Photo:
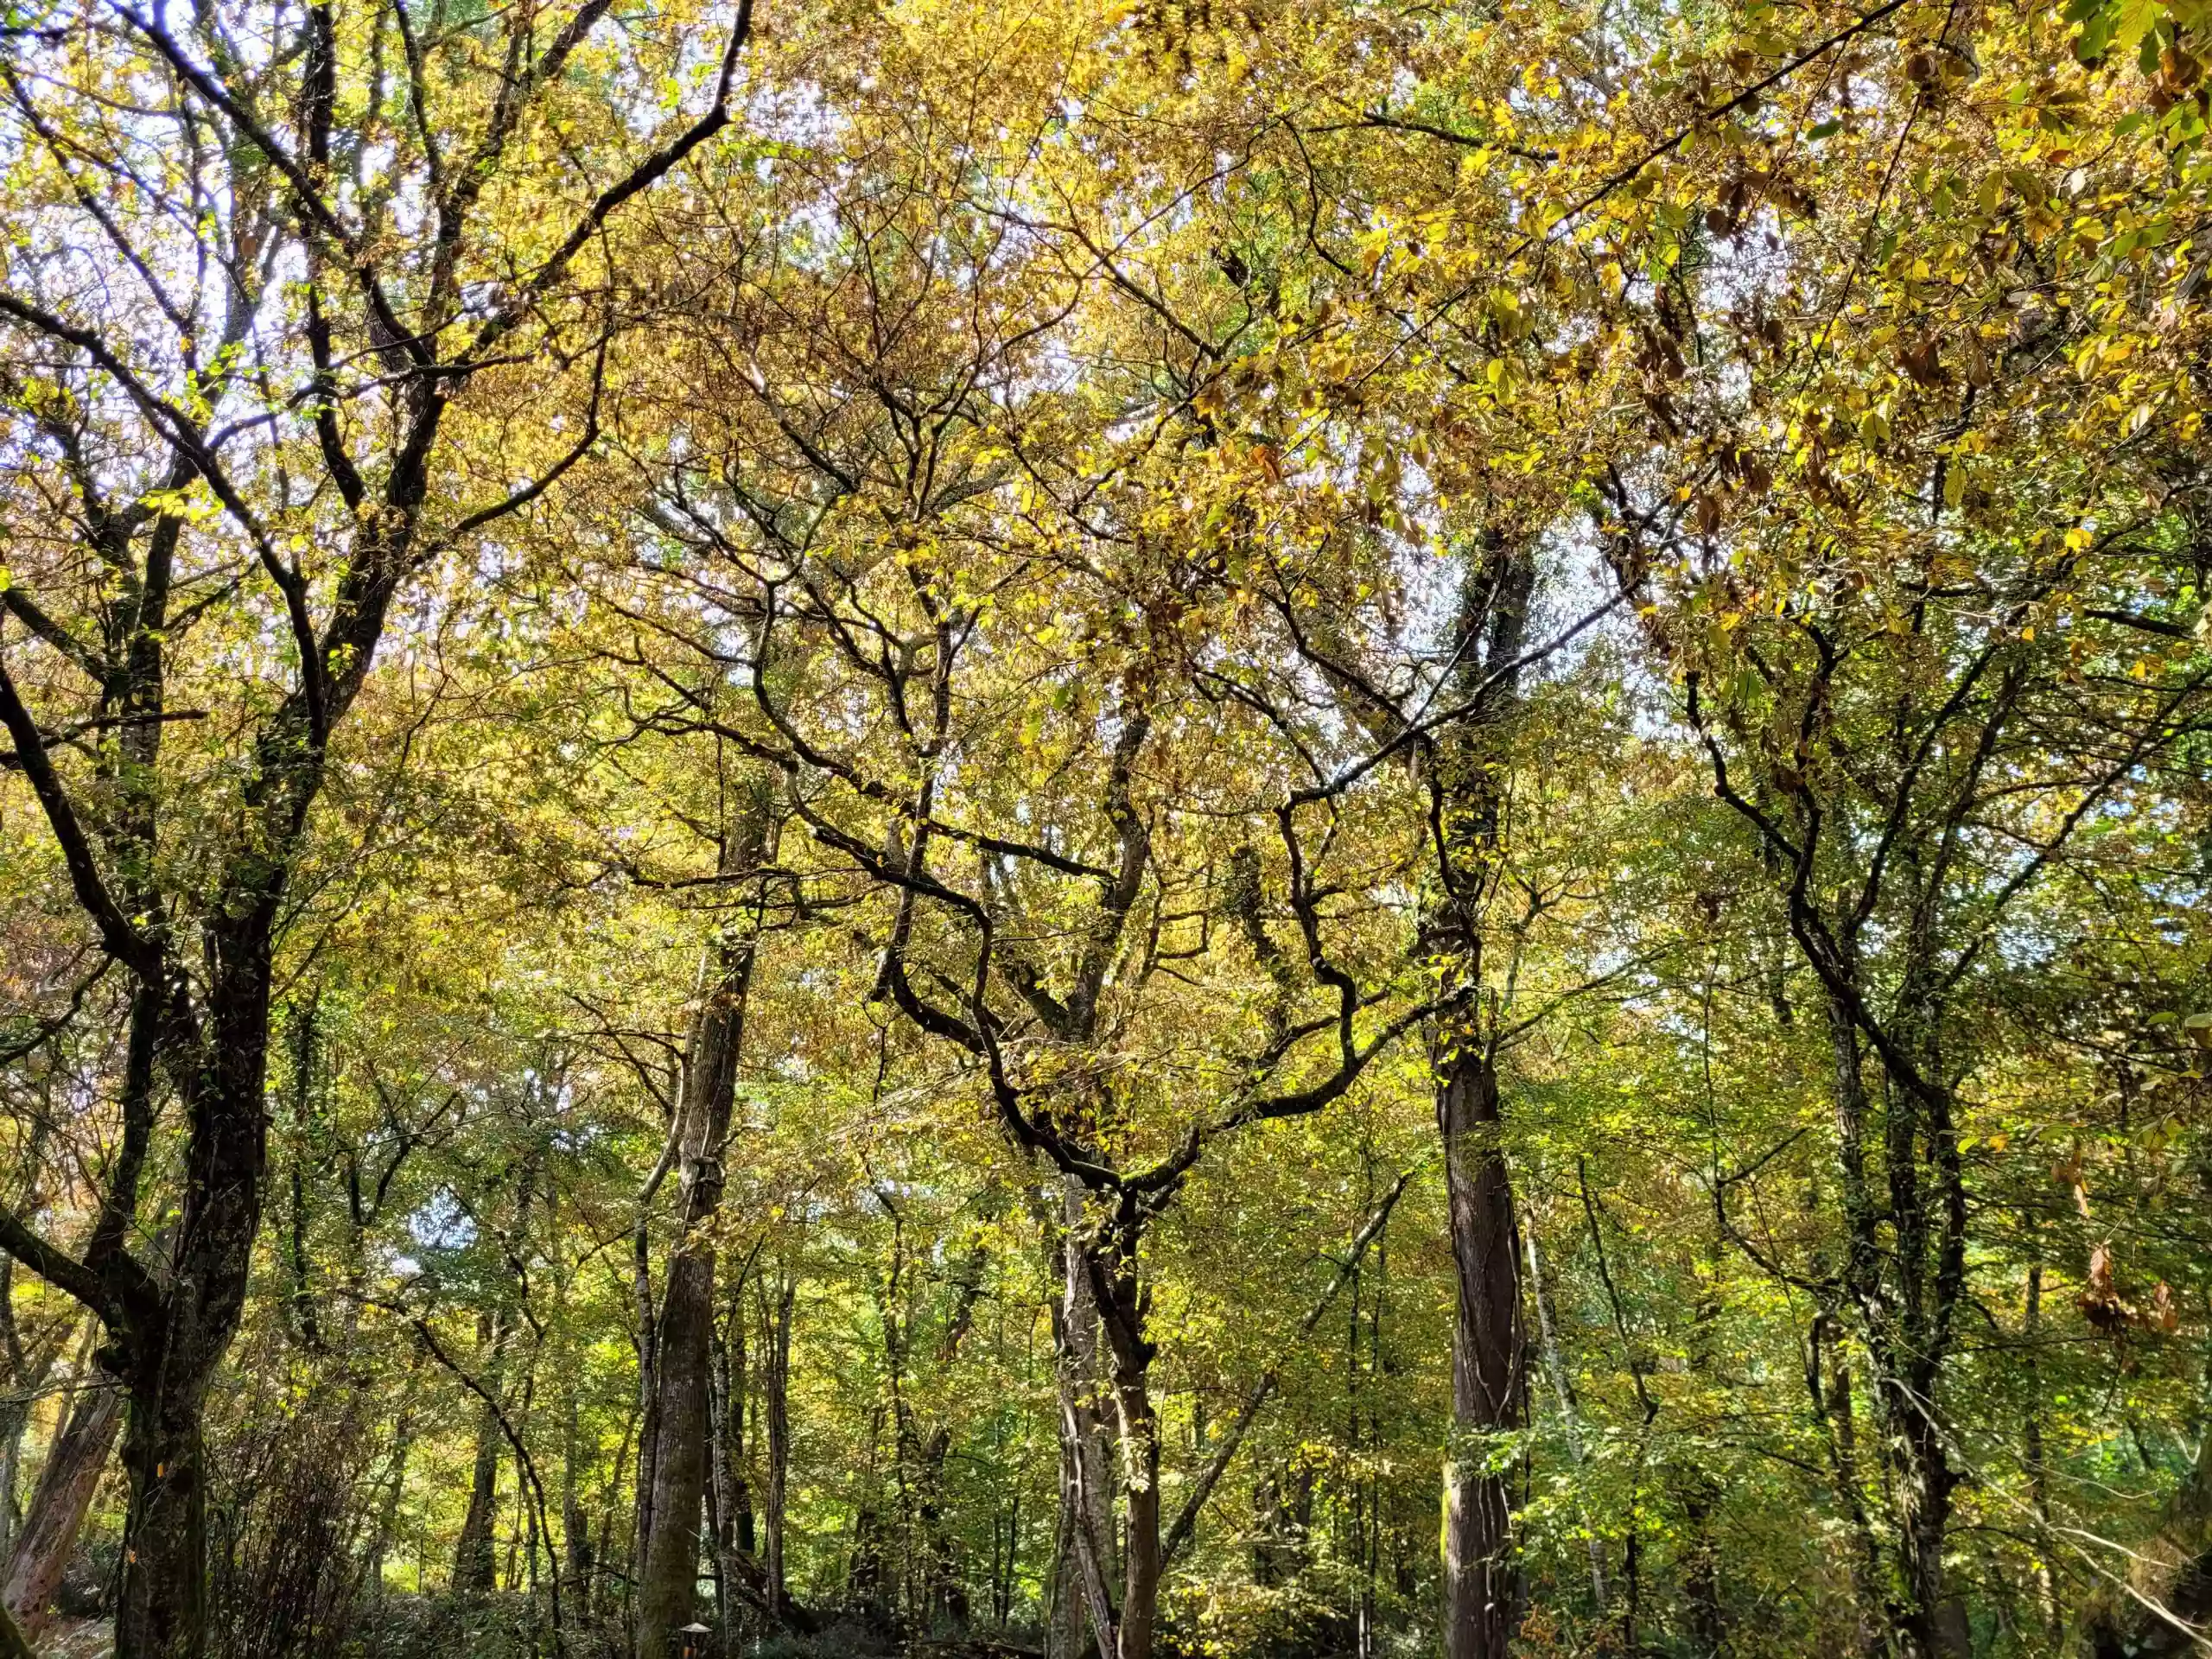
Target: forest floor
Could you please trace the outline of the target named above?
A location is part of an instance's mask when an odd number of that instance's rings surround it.
[[[51,1626],[35,1643],[42,1659],[109,1659],[113,1651],[113,1621],[104,1619],[73,1620],[62,1618]]]

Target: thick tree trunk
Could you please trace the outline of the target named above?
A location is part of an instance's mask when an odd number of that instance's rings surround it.
[[[493,1538],[501,1436],[495,1414],[487,1402],[480,1408],[469,1501],[456,1547],[451,1579],[452,1591],[463,1595],[487,1595],[496,1587],[497,1565]]]
[[[22,1527],[10,1550],[0,1586],[0,1599],[33,1637],[43,1627],[50,1599],[62,1578],[113,1446],[123,1419],[123,1399],[118,1389],[102,1384],[78,1394],[63,1427],[49,1451]]]
[[[1080,1566],[1076,1558],[1075,1513],[1067,1497],[1072,1487],[1066,1470],[1070,1452],[1064,1436],[1061,1444],[1062,1498],[1052,1569],[1047,1586],[1046,1659],[1080,1659],[1095,1649],[1091,1643],[1089,1604],[1082,1585]]]
[[[696,1243],[680,1251],[671,1265],[658,1316],[652,1428],[657,1442],[649,1490],[642,1493],[636,1641],[640,1659],[658,1659],[674,1649],[673,1633],[696,1619],[700,1558],[700,1529],[706,1487],[709,1413],[708,1327],[711,1315],[713,1258],[710,1247]]]
[[[1972,1646],[1963,1606],[1948,1594],[1942,1560],[1953,1491],[1957,1480],[1938,1426],[1931,1420],[1930,1393],[1906,1378],[1901,1387],[1885,1379],[1885,1395],[1889,1398],[1892,1449],[1900,1496],[1900,1545],[1910,1606],[1905,1633],[1912,1659],[1965,1659]]]
[[[201,1422],[207,1393],[241,1319],[262,1209],[267,1160],[265,1077],[270,1027],[270,944],[277,894],[269,890],[249,910],[209,930],[210,977],[199,1064],[181,1090],[189,1122],[180,1214],[155,1246],[156,1265],[128,1273],[119,1212],[105,1210],[87,1252],[88,1263],[119,1287],[107,1322],[115,1340],[102,1362],[124,1382],[130,1403],[122,1456],[131,1481],[115,1630],[117,1659],[199,1659],[206,1649],[205,1479]],[[138,1046],[141,1007],[152,1000],[144,993],[133,1006],[133,1050]],[[127,1138],[150,1132],[150,1117],[127,1127]],[[125,1147],[125,1160],[143,1156],[143,1145]],[[136,1173],[123,1187],[135,1205]],[[145,1062],[150,1074],[153,1046],[149,1030]]]
[[[1149,1369],[1156,1350],[1145,1331],[1148,1294],[1138,1274],[1141,1215],[1124,1199],[1100,1229],[1085,1222],[1082,1190],[1069,1183],[1064,1246],[1066,1278],[1058,1332],[1062,1363],[1063,1500],[1073,1517],[1074,1555],[1103,1659],[1150,1659],[1157,1636],[1159,1589],[1164,1569],[1157,1414],[1149,1393]],[[1111,1504],[1113,1472],[1109,1437],[1118,1443],[1121,1491],[1119,1604],[1113,1594],[1115,1531]],[[1111,1403],[1111,1430],[1103,1422],[1100,1403]]]
[[[1866,1172],[1866,1143],[1873,1104],[1863,1072],[1858,1026],[1843,996],[1830,992],[1829,1017],[1847,1252],[1843,1281],[1861,1324],[1894,1505],[1893,1545],[1902,1597],[1886,1619],[1908,1659],[1949,1659],[1969,1649],[1963,1609],[1948,1592],[1942,1559],[1958,1473],[1952,1465],[1941,1416],[1941,1379],[1955,1306],[1963,1285],[1964,1196],[1952,1133],[1945,1114],[1894,1079],[1887,1079],[1883,1129],[1888,1188],[1883,1210],[1877,1212]],[[1907,1026],[1925,1075],[1934,1076],[1934,1015],[1925,1010]],[[1923,1153],[1934,1153],[1936,1212],[1931,1217]],[[1902,1001],[1914,1006],[1910,970]]]
[[[503,1436],[498,1412],[489,1397],[479,1402],[469,1501],[455,1548],[450,1583],[453,1592],[464,1595],[487,1595],[497,1587],[497,1560],[493,1534],[498,1506],[498,1487]],[[485,1358],[480,1383],[491,1395],[500,1393],[506,1329],[501,1313],[483,1316],[479,1329],[480,1350]]]
[[[260,1086],[267,1038],[265,961],[259,976],[262,1000],[256,1020],[223,1021],[213,1036],[213,1071],[232,1071],[195,1109],[198,1125],[188,1151],[185,1204],[177,1225],[169,1294],[156,1324],[136,1327],[118,1347],[130,1401],[122,1456],[131,1483],[116,1630],[118,1659],[199,1659],[206,1647],[206,1473],[201,1425],[207,1392],[239,1322],[260,1214],[266,1134]],[[251,1026],[232,1034],[249,1054],[225,1046],[223,1027]]]
[[[1497,1439],[1525,1426],[1525,1343],[1515,1214],[1509,1174],[1500,1139],[1501,1117],[1497,1076],[1485,1055],[1461,1051],[1440,1057],[1437,1115],[1444,1143],[1450,1229],[1457,1283],[1457,1311],[1452,1339],[1453,1441],[1446,1478],[1444,1559],[1446,1659],[1497,1659],[1508,1652],[1519,1613],[1519,1577],[1511,1535],[1511,1493]]]
[[[652,1396],[647,1410],[651,1478],[641,1495],[637,1639],[639,1659],[655,1659],[671,1648],[672,1634],[696,1618],[701,1522],[708,1478],[715,1255],[709,1230],[724,1187],[721,1158],[728,1128],[752,950],[747,944],[726,951],[711,998],[699,1017],[686,1077],[684,1161],[680,1206],[681,1241],[671,1262],[656,1320]]]
[[[123,1454],[132,1487],[126,1523],[126,1567],[118,1611],[118,1654],[148,1659],[197,1659],[205,1648],[205,1472],[201,1422],[206,1379],[182,1367],[175,1382],[157,1375],[132,1380]]]
[[[1148,1394],[1148,1365],[1123,1363],[1117,1361],[1115,1395],[1123,1462],[1125,1529],[1122,1597],[1118,1638],[1118,1659],[1151,1659],[1156,1635],[1159,1592],[1162,1570],[1158,1421]]]

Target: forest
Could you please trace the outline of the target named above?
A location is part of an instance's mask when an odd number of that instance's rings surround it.
[[[2145,1659],[2212,1649],[2212,0],[10,0],[0,19],[0,1626],[3,1659]]]

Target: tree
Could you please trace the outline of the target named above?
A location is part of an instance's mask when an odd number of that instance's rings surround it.
[[[594,442],[606,349],[621,320],[607,302],[602,237],[620,207],[722,129],[750,15],[741,13],[694,111],[671,111],[643,154],[603,105],[574,173],[531,149],[526,135],[569,106],[608,6],[588,4],[542,36],[532,16],[422,38],[406,10],[200,15],[184,30],[125,6],[85,35],[37,24],[10,31],[4,75],[23,175],[21,219],[34,250],[0,294],[19,501],[5,611],[44,651],[35,671],[0,667],[0,719],[64,863],[83,925],[132,986],[121,1140],[90,1235],[74,1254],[8,1215],[0,1243],[101,1317],[131,1404],[124,1448],[134,1489],[118,1643],[124,1654],[200,1653],[204,1644],[202,1404],[242,1313],[266,1177],[264,1081],[287,893],[338,734],[409,584],[428,564],[538,499]],[[535,447],[521,486],[481,482],[467,448],[514,396],[571,397],[575,430]],[[178,1210],[166,1247],[133,1249],[165,1093],[185,1124]],[[510,217],[512,191],[529,193],[568,226],[549,244]],[[219,664],[270,628],[265,665],[225,686]],[[205,718],[214,741],[181,753],[170,728]]]

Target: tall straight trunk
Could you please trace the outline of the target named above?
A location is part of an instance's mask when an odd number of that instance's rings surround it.
[[[732,1359],[729,1328],[737,1326],[741,1350],[741,1320],[726,1320],[715,1337],[710,1355],[708,1499],[715,1553],[717,1621],[725,1653],[735,1651],[735,1596],[750,1565],[750,1548],[741,1550],[738,1540],[740,1511],[742,1507],[749,1522],[750,1500],[745,1491],[740,1441],[744,1406],[742,1359]],[[725,1306],[739,1306],[736,1295],[725,1296]]]
[[[493,1537],[502,1433],[496,1413],[488,1399],[479,1405],[469,1501],[455,1550],[451,1580],[452,1590],[460,1594],[487,1594],[496,1587],[497,1561]],[[484,1384],[488,1390],[498,1389],[497,1354],[502,1334],[496,1320],[487,1324],[486,1352],[493,1357],[487,1365]]]
[[[1116,1354],[1114,1394],[1122,1459],[1124,1542],[1123,1581],[1118,1646],[1119,1659],[1151,1659],[1156,1635],[1160,1584],[1162,1574],[1159,1425],[1148,1391],[1148,1363],[1131,1363]]]
[[[1159,1592],[1165,1565],[1160,1487],[1160,1427],[1149,1387],[1149,1368],[1156,1349],[1145,1332],[1149,1294],[1139,1274],[1141,1213],[1126,1196],[1096,1225],[1084,1218],[1084,1193],[1070,1182],[1063,1243],[1065,1281],[1058,1332],[1062,1359],[1063,1501],[1073,1516],[1073,1554],[1102,1659],[1150,1659],[1157,1637]],[[1112,1488],[1117,1476],[1121,1491],[1118,1603],[1116,1598]]]
[[[1062,1499],[1051,1568],[1046,1586],[1046,1659],[1082,1659],[1090,1648],[1090,1618],[1075,1553],[1075,1513],[1066,1497],[1071,1488],[1066,1465],[1071,1452],[1064,1436],[1060,1446]]]
[[[202,1426],[206,1398],[241,1318],[263,1202],[268,1147],[264,1088],[269,1037],[272,898],[261,908],[213,926],[206,1027],[197,1065],[182,1092],[188,1122],[180,1216],[153,1248],[154,1266],[125,1268],[124,1219],[105,1211],[87,1251],[89,1262],[124,1285],[107,1317],[113,1340],[105,1361],[124,1382],[128,1405],[122,1456],[130,1480],[124,1567],[116,1616],[116,1651],[128,1659],[196,1659],[206,1649],[206,1471]],[[125,1091],[149,1103],[146,1116],[126,1127],[125,1164],[143,1160],[150,1128],[151,1078],[157,1009],[141,1015],[162,993],[143,993],[133,1001],[132,1048],[127,1065],[145,1078],[127,1080]],[[136,1168],[122,1185],[135,1198]]]
[[[1961,1283],[1965,1195],[1956,1171],[1955,1141],[1948,1122],[1895,1079],[1885,1079],[1886,1110],[1882,1122],[1888,1189],[1878,1212],[1866,1173],[1865,1154],[1873,1099],[1865,1080],[1858,1025],[1845,999],[1831,991],[1828,1008],[1847,1250],[1843,1281],[1863,1328],[1873,1406],[1880,1424],[1894,1513],[1892,1535],[1901,1598],[1885,1616],[1907,1659],[1942,1659],[1967,1650],[1963,1610],[1948,1593],[1942,1562],[1953,1495],[1958,1482],[1940,1414],[1940,1379]],[[1936,1152],[1936,1216],[1923,1168],[1923,1146]],[[1924,1027],[1916,1033],[1928,1076],[1933,1037]],[[1938,1272],[1928,1274],[1931,1236],[1940,1238]]]
[[[760,1556],[758,1530],[746,1436],[752,1397],[745,1281],[741,1280],[726,1290],[721,1327],[715,1344],[711,1370],[709,1503],[715,1547],[717,1601],[724,1652],[734,1654],[741,1649],[743,1624],[754,1622],[742,1614],[741,1603],[768,1612],[767,1572]]]
[[[636,1641],[639,1659],[659,1659],[675,1650],[675,1633],[696,1618],[701,1526],[706,1486],[709,1399],[707,1351],[713,1270],[711,1246],[696,1243],[680,1250],[671,1264],[658,1319],[655,1383],[647,1426],[654,1441],[651,1480],[641,1492]]]
[[[206,1478],[203,1423],[206,1398],[237,1322],[236,1308],[219,1305],[242,1297],[259,1205],[257,1197],[232,1206],[220,1228],[229,1237],[192,1249],[176,1275],[217,1288],[234,1279],[234,1287],[213,1298],[184,1292],[185,1301],[153,1352],[133,1354],[127,1376],[129,1409],[122,1455],[132,1484],[125,1524],[128,1544],[117,1620],[118,1655],[199,1659],[206,1641]],[[260,1135],[258,1125],[241,1133]]]
[[[1519,1577],[1513,1548],[1509,1459],[1501,1454],[1500,1439],[1526,1426],[1525,1338],[1512,1192],[1499,1134],[1502,1123],[1496,1070],[1484,1055],[1465,1052],[1441,1060],[1437,1109],[1444,1146],[1449,1226],[1458,1287],[1452,1350],[1453,1442],[1446,1473],[1444,1553],[1446,1659],[1495,1659],[1507,1652],[1518,1615]]]
[[[0,1578],[0,1599],[34,1637],[46,1623],[49,1601],[64,1575],[123,1421],[123,1399],[118,1389],[102,1382],[77,1394],[64,1426],[50,1448],[28,1510]]]
[[[578,1390],[573,1372],[565,1386],[563,1456],[562,1526],[563,1560],[562,1567],[579,1609],[588,1614],[590,1605],[593,1555],[588,1523],[583,1510],[580,1488],[582,1450],[579,1442]]]
[[[788,1606],[786,1528],[791,1441],[788,1404],[792,1315],[797,1289],[796,1281],[786,1280],[771,1305],[763,1379],[766,1446],[766,1489],[765,1503],[766,1592],[770,1616],[782,1618]]]
[[[756,1558],[759,1552],[758,1529],[747,1440],[748,1416],[753,1406],[750,1347],[741,1283],[728,1296],[721,1338],[716,1356],[721,1421],[716,1432],[715,1471],[724,1492],[723,1515],[729,1548],[747,1558]]]
[[[2063,1639],[2065,1618],[2055,1566],[2048,1472],[2044,1435],[2044,1406],[2038,1346],[2043,1338],[2042,1320],[2043,1265],[2039,1261],[2031,1264],[2027,1276],[2024,1334],[2026,1351],[2025,1381],[2029,1396],[2023,1429],[2031,1500],[2037,1518],[2037,1575],[2047,1630],[2055,1649]]]
[[[712,1230],[726,1184],[722,1159],[729,1131],[755,943],[749,925],[732,924],[713,953],[704,997],[694,1020],[679,1107],[680,1182],[677,1241],[668,1267],[652,1336],[639,1496],[636,1650],[639,1659],[659,1659],[677,1650],[677,1632],[696,1618],[702,1521],[709,1472],[710,1375],[716,1257]],[[726,876],[756,868],[767,842],[767,796],[763,786],[751,792],[741,823],[726,836],[721,863]]]
[[[1114,1659],[1118,1651],[1117,1612],[1114,1599],[1116,1531],[1112,1513],[1113,1475],[1109,1435],[1100,1408],[1100,1320],[1084,1230],[1084,1192],[1078,1181],[1065,1180],[1059,1255],[1061,1295],[1055,1316],[1060,1408],[1060,1490],[1071,1602],[1087,1618],[1100,1659]]]
[[[454,1557],[452,1587],[465,1594],[488,1594],[497,1587],[499,1574],[495,1539],[499,1466],[508,1446],[499,1400],[504,1391],[509,1347],[519,1321],[511,1308],[501,1305],[482,1318],[479,1330],[485,1365],[479,1382],[484,1392],[478,1414],[470,1501]],[[518,1173],[514,1224],[509,1237],[511,1250],[527,1235],[539,1165],[534,1154],[524,1160]],[[526,1471],[518,1463],[516,1471],[517,1501],[527,1510]],[[510,1548],[507,1576],[511,1583],[515,1576],[513,1552]],[[525,1400],[531,1381],[531,1368],[526,1368],[524,1383]]]
[[[1466,998],[1463,1011],[1439,1021],[1431,1039],[1431,1066],[1444,1161],[1456,1295],[1452,1344],[1452,1437],[1444,1476],[1444,1644],[1446,1659],[1503,1659],[1520,1618],[1521,1583],[1512,1532],[1511,1491],[1503,1440],[1526,1427],[1526,1351],[1516,1208],[1504,1147],[1496,1030],[1497,988],[1484,981],[1492,926],[1490,912],[1503,864],[1505,787],[1526,622],[1536,578],[1532,551],[1492,529],[1468,552],[1454,627],[1454,690],[1478,703],[1462,727],[1440,738],[1429,772],[1438,893],[1424,928],[1424,950]]]

